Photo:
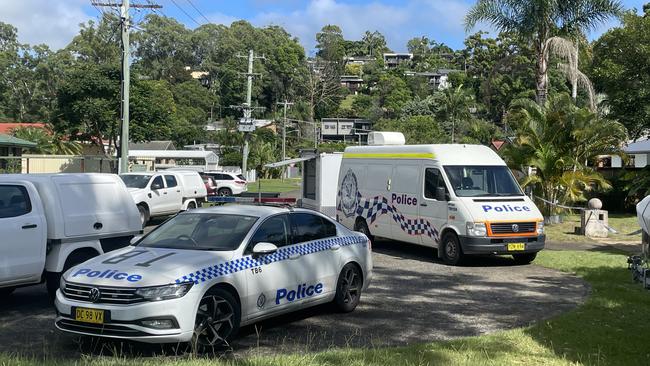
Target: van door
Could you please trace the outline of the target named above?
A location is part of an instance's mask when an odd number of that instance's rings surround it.
[[[158,215],[168,213],[171,211],[169,207],[168,195],[163,179],[163,175],[155,175],[152,179],[149,187],[150,193],[149,192],[150,198],[150,211],[152,215]]]
[[[20,284],[39,281],[44,270],[46,251],[46,223],[41,202],[36,189],[30,183],[2,183],[0,187],[0,239],[0,285]]]
[[[166,198],[168,201],[168,209],[176,212],[181,210],[183,203],[183,195],[181,187],[175,175],[165,174],[164,179],[165,179],[167,196]]]
[[[442,173],[437,167],[429,166],[424,165],[423,170],[424,178],[423,180],[419,210],[419,214],[423,221],[424,231],[420,236],[421,244],[426,246],[437,247],[437,242],[443,226],[446,224],[449,216],[448,207],[449,191],[446,186]]]
[[[391,182],[391,186],[388,199],[393,212],[387,216],[391,216],[391,236],[393,239],[417,244],[421,243],[419,236],[420,223],[418,206],[420,199],[419,200],[420,165],[404,163],[393,167]]]

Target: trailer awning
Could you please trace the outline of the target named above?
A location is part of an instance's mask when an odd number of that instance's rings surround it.
[[[318,156],[314,155],[314,156],[303,157],[285,160],[273,163],[263,165],[267,168],[275,168],[283,166],[297,163],[309,160],[314,159]]]

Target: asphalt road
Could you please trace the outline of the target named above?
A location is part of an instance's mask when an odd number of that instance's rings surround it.
[[[244,328],[230,350],[236,355],[313,351],[342,346],[372,346],[401,345],[482,334],[521,326],[550,317],[573,308],[585,300],[590,290],[588,285],[577,277],[533,265],[517,266],[510,258],[488,257],[475,259],[465,266],[453,267],[444,265],[437,260],[430,249],[394,242],[376,242],[374,246],[374,279],[368,291],[362,295],[361,304],[352,314],[333,313],[328,306],[321,306],[286,315]],[[119,354],[126,357],[178,352],[172,347],[150,346],[132,342],[107,342],[69,335],[55,330],[53,325],[54,313],[43,286],[18,289],[12,296],[0,300],[0,352],[30,356],[79,360],[83,354]]]

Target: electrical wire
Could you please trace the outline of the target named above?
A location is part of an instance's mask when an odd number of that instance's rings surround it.
[[[199,14],[205,19],[207,24],[213,23],[197,8],[191,0],[186,0],[196,11]]]
[[[195,19],[186,11],[181,7],[180,6],[175,0],[171,0],[174,5],[190,19],[199,26],[203,25],[201,24]]]

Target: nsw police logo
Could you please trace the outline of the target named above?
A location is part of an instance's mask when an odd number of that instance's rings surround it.
[[[257,300],[257,307],[261,309],[262,308],[264,307],[266,300],[265,294],[261,293]]]
[[[99,289],[94,287],[90,289],[88,296],[90,301],[94,303],[100,300],[101,297],[101,293]]]
[[[341,206],[341,210],[347,218],[348,217],[353,216],[356,212],[359,203],[359,199],[358,184],[357,179],[355,175],[351,169],[349,169],[346,174],[342,181],[341,186],[340,192]]]

